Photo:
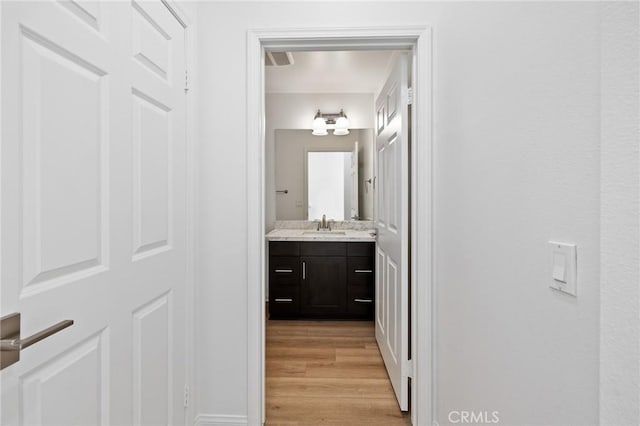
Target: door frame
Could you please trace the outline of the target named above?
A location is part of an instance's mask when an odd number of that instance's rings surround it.
[[[411,417],[414,425],[432,424],[435,419],[435,331],[434,322],[435,306],[433,224],[434,201],[433,120],[433,77],[432,28],[424,26],[401,26],[397,27],[349,27],[314,29],[264,29],[248,30],[247,38],[247,272],[247,425],[262,425],[265,420],[265,290],[266,276],[265,205],[265,108],[264,63],[265,49],[308,50],[336,50],[411,49],[413,53],[412,74],[413,99],[411,133],[411,210],[412,224],[410,233],[411,271],[410,289],[411,293],[411,345],[412,367]]]

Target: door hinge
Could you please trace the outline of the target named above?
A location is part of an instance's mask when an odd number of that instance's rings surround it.
[[[407,93],[407,101],[408,105],[412,105],[414,100],[413,88],[408,88]]]
[[[184,388],[184,398],[183,402],[184,404],[184,408],[189,407],[190,399],[190,390],[188,385],[185,385]]]
[[[185,69],[185,75],[184,90],[186,94],[189,90],[188,71],[189,70]]]
[[[412,378],[414,377],[413,362],[412,360],[405,360],[404,363],[404,370],[407,374],[407,377]]]

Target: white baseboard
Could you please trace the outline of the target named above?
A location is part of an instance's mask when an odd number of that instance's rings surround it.
[[[195,422],[195,426],[230,426],[247,425],[247,417],[239,415],[215,415],[201,414],[196,417]]]

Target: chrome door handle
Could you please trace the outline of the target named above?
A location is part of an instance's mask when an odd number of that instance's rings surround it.
[[[288,303],[293,302],[293,299],[291,298],[275,298],[274,301],[276,302],[280,302],[280,303],[284,302]]]
[[[275,269],[275,272],[278,273],[291,273],[294,271],[291,269]]]
[[[303,261],[302,264],[302,270],[303,274],[302,279],[305,280],[306,280],[306,262]]]
[[[1,356],[0,365],[0,369],[10,366],[19,360],[20,351],[74,324],[74,320],[63,320],[45,329],[25,338],[20,338],[21,324],[21,317],[19,312],[0,318],[0,350]]]
[[[355,297],[354,302],[359,303],[371,303],[373,302],[372,299],[364,299],[356,298]]]
[[[18,338],[14,339],[4,339],[0,340],[0,351],[20,351],[70,326],[75,322],[72,320],[65,320],[23,339]]]
[[[354,272],[357,273],[371,273],[374,271],[370,270],[365,270],[355,269]]]

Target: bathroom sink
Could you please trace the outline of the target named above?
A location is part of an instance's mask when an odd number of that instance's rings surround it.
[[[347,234],[343,231],[305,231],[304,230],[303,235],[345,235]]]

